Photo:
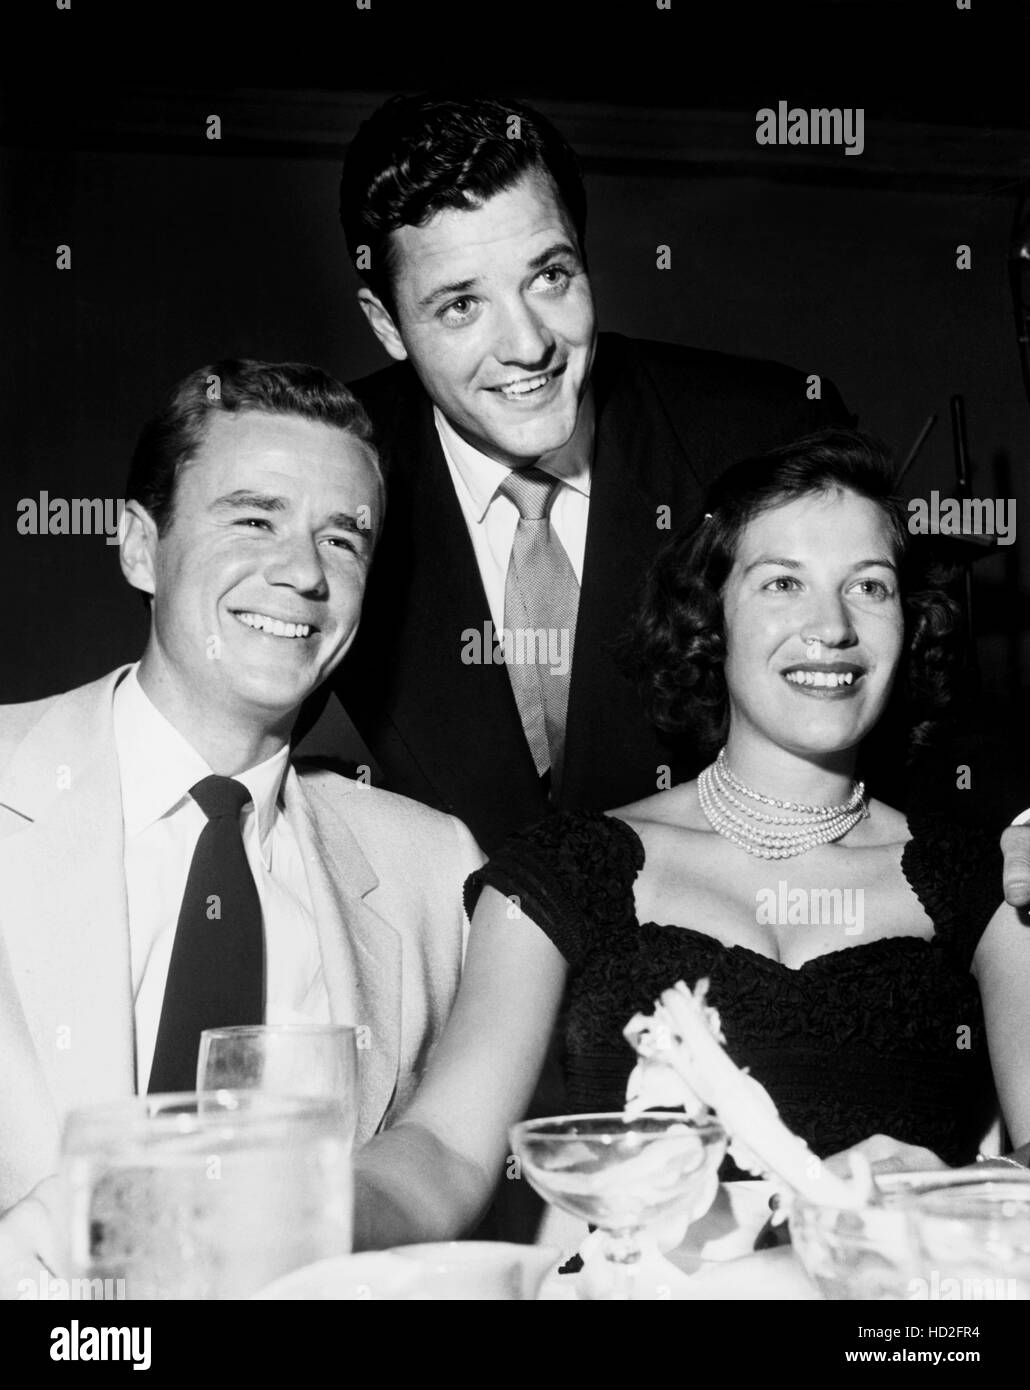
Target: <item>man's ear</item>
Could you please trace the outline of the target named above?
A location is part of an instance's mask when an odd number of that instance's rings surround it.
[[[370,289],[364,287],[358,290],[358,301],[375,335],[391,357],[398,361],[405,360],[408,355],[393,317],[381,301]]]
[[[119,521],[118,537],[121,568],[130,585],[153,597],[156,589],[156,549],[158,541],[157,527],[149,512],[135,500],[128,500]]]

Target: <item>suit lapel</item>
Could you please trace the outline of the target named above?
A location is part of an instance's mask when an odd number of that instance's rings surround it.
[[[134,1034],[119,775],[111,722],[111,702],[119,673],[55,701],[21,744],[0,782],[0,882],[4,883],[3,936],[9,972],[0,989],[16,1000],[23,1025],[13,1025],[21,1039],[19,1063],[5,1055],[4,1068],[25,1065],[45,1083],[33,1106],[14,1117],[15,1131],[34,1153],[56,1144],[58,1118],[70,1107],[132,1093],[134,1086]],[[24,1057],[25,1041],[31,1040],[35,1057]]]
[[[4,884],[0,949],[0,1131],[17,1139],[0,1147],[0,1209],[54,1167],[62,1119],[68,1109],[134,1092],[134,1029],[119,774],[111,724],[111,702],[119,673],[55,701],[20,745],[0,780],[0,883]],[[363,899],[378,887],[378,877],[331,800],[312,790],[314,810],[296,777],[286,783],[286,803],[305,861],[333,1021],[362,1024],[368,1030],[360,1057],[362,1085],[358,1124],[359,1143],[374,1132],[388,1109],[398,1076],[402,1000],[401,945],[398,935]]]
[[[627,771],[622,799],[637,799],[652,767],[672,756],[646,720],[638,693],[616,667],[615,642],[633,614],[639,585],[650,562],[670,534],[670,529],[659,529],[660,507],[670,508],[669,525],[677,529],[699,505],[702,491],[658,394],[628,342],[612,335],[603,335],[593,373],[597,416],[589,518],[570,693],[562,801],[573,806],[593,806],[599,750],[612,750],[610,766],[605,770],[606,804],[619,805],[620,791],[612,791],[616,763]]]
[[[402,956],[400,935],[367,904],[364,898],[378,887],[378,877],[332,800],[294,774],[286,780],[285,805],[304,857],[333,1022],[358,1026],[360,1087],[357,1144],[363,1143],[377,1130],[390,1104],[399,1073],[402,1003]],[[355,785],[334,779],[338,786],[355,786],[352,795],[362,794]]]
[[[381,728],[387,713],[393,730],[380,733],[385,742],[399,741],[423,774],[425,785],[407,784],[408,792],[474,821],[478,839],[490,851],[513,825],[533,823],[547,808],[531,760],[504,665],[462,663],[463,632],[482,632],[489,612],[468,533],[433,422],[431,405],[411,372],[391,376],[391,397],[377,400],[376,418],[390,422],[384,439],[391,466],[387,527],[371,578],[358,640],[347,666],[354,687],[341,691],[345,705],[364,706],[366,728]],[[669,506],[671,528],[682,526],[702,499],[690,450],[675,430],[655,386],[631,343],[614,335],[601,335],[593,375],[597,423],[590,510],[571,684],[561,803],[568,805],[614,805],[643,795],[657,765],[675,757],[648,724],[637,693],[616,667],[612,645],[631,615],[639,578],[669,533],[659,527],[658,507]],[[453,754],[464,747],[483,750],[475,759]]]
[[[474,642],[482,648],[490,613],[468,532],[439,441],[428,401],[418,384],[397,414],[400,425],[390,448],[397,470],[391,474],[387,532],[379,552],[362,620],[363,646],[356,644],[355,687],[359,687],[370,656],[382,642],[390,652],[391,722],[437,794],[437,804],[450,809],[470,770],[452,755],[454,747],[482,748],[477,799],[488,806],[503,785],[510,817],[512,803],[525,803],[529,820],[544,806],[504,663],[469,659]]]

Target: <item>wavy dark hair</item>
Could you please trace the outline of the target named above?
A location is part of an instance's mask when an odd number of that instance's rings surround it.
[[[576,156],[559,132],[538,111],[514,101],[431,93],[392,96],[360,126],[346,154],[340,185],[340,215],[351,259],[363,280],[389,310],[394,313],[392,232],[403,226],[421,226],[435,213],[445,209],[469,210],[512,186],[527,172],[538,171],[551,178],[573,225],[585,264],[586,196]],[[359,253],[368,247],[368,264]]]
[[[857,431],[832,427],[761,455],[740,461],[723,473],[709,491],[704,522],[675,536],[655,560],[645,582],[635,618],[622,648],[623,667],[639,686],[652,721],[666,735],[689,742],[696,752],[708,758],[725,742],[730,714],[724,673],[725,637],[722,595],[744,526],[764,511],[802,497],[846,490],[873,501],[884,512],[898,568],[905,625],[903,651],[891,696],[877,729],[876,748],[907,734],[910,751],[928,742],[952,699],[953,679],[959,648],[959,608],[943,589],[944,572],[913,552],[904,504],[893,494],[891,455],[877,439]]]

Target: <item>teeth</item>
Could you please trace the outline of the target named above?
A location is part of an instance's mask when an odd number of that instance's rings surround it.
[[[545,374],[509,383],[500,388],[504,395],[521,396],[538,389],[548,381],[549,375]]]
[[[311,632],[310,624],[286,622],[255,612],[242,612],[235,615],[244,625],[275,636],[291,638],[306,638]]]
[[[841,686],[850,686],[854,681],[854,672],[837,673],[833,672],[802,670],[796,670],[786,673],[786,678],[789,682],[801,685],[834,688]]]

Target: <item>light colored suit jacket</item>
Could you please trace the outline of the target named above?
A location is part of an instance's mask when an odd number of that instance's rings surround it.
[[[0,1212],[56,1168],[62,1120],[70,1108],[135,1092],[134,1031],[119,772],[113,735],[112,700],[124,667],[98,681],[51,699],[0,708]],[[319,770],[286,780],[286,811],[304,856],[333,1020],[367,1028],[360,1057],[359,1144],[407,1103],[447,1017],[457,988],[466,926],[461,897],[463,880],[483,859],[461,822],[402,797]]]

